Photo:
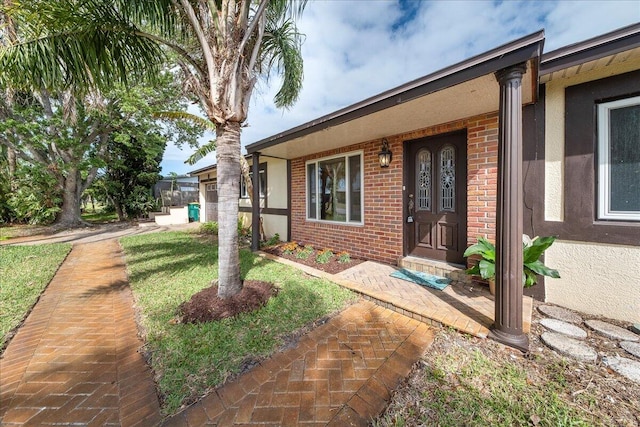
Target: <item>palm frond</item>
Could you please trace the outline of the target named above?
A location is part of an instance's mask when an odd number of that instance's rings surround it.
[[[141,31],[110,2],[103,0],[87,0],[80,2],[69,0],[20,2],[18,6],[4,8],[3,12],[19,22],[21,39],[16,44],[3,48],[0,54],[0,81],[18,88],[76,89],[80,88],[105,87],[116,81],[125,84],[137,80],[138,76],[149,78],[157,74],[164,58],[163,51],[158,43],[141,35]]]
[[[172,120],[183,120],[191,123],[201,127],[206,130],[210,130],[215,132],[216,128],[214,123],[209,120],[204,118],[187,112],[181,111],[158,111],[153,113],[154,117],[163,119]]]
[[[216,140],[210,140],[207,144],[203,145],[196,150],[192,155],[187,158],[184,163],[191,165],[193,165],[204,158],[207,155],[215,151],[217,146],[216,144]]]
[[[302,36],[298,31],[293,21],[287,20],[279,22],[269,22],[276,25],[268,27],[265,33],[261,50],[263,65],[269,70],[274,70],[282,76],[282,84],[274,99],[275,105],[280,108],[292,106],[298,98],[300,92],[302,87],[303,77],[303,61],[301,52]]]

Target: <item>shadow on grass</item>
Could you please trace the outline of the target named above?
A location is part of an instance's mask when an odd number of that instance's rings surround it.
[[[240,251],[241,278],[271,282],[281,290],[258,310],[218,321],[198,324],[183,324],[176,321],[177,310],[180,304],[205,287],[217,276],[217,245],[203,242],[188,234],[168,232],[129,237],[121,240],[126,253],[130,280],[146,333],[145,353],[157,374],[164,413],[172,413],[186,403],[192,402],[212,387],[223,383],[253,364],[297,340],[300,329],[344,307],[346,303],[355,298],[353,294],[326,280],[311,277],[292,267],[262,258],[245,249]]]
[[[159,233],[155,235],[149,235],[129,237],[121,239],[126,253],[129,270],[129,277],[132,282],[144,281],[156,275],[171,275],[191,269],[195,266],[209,266],[217,271],[218,245],[211,245],[206,247],[185,233]],[[156,238],[163,235],[172,235],[168,239]]]

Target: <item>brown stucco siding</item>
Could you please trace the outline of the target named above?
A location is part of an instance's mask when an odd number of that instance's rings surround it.
[[[393,264],[404,254],[403,226],[406,215],[406,208],[402,190],[404,155],[403,148],[405,141],[466,129],[468,134],[467,185],[468,226],[467,231],[467,244],[474,244],[479,235],[494,240],[495,234],[497,180],[497,154],[498,120],[497,112],[397,135],[387,137],[394,158],[388,169],[380,168],[377,155],[381,148],[380,140],[369,141],[336,150],[326,151],[291,161],[291,188],[292,192],[291,211],[292,218],[291,233],[292,240],[322,248],[347,251],[353,256]],[[363,150],[364,176],[364,226],[359,226],[306,220],[306,188],[305,165],[307,161],[360,150]]]

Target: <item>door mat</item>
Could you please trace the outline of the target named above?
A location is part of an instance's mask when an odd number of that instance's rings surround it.
[[[390,276],[415,283],[420,285],[425,286],[439,290],[443,290],[451,283],[451,279],[433,275],[426,273],[403,268],[394,272]]]

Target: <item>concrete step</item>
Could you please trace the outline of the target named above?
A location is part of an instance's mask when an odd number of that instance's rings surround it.
[[[438,276],[445,277],[457,282],[472,284],[472,276],[465,273],[465,268],[463,265],[453,264],[415,257],[409,256],[407,257],[400,257],[398,261],[398,266],[400,267],[422,272]]]

